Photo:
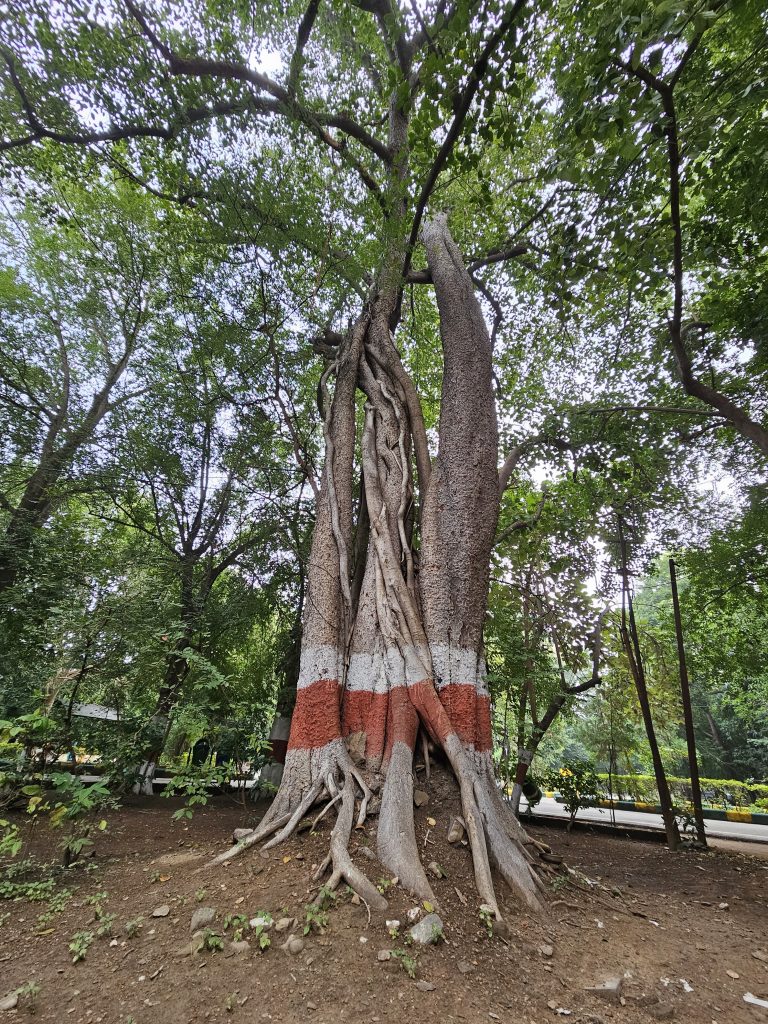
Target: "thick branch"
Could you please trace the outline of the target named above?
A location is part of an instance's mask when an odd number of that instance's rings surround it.
[[[279,112],[296,118],[315,131],[322,140],[337,151],[343,149],[343,143],[322,131],[321,126],[332,127],[355,139],[386,163],[391,162],[388,148],[372,136],[369,132],[347,115],[309,109],[297,103],[288,89],[261,73],[243,64],[224,60],[215,60],[199,57],[183,58],[160,40],[137,5],[131,0],[125,0],[126,6],[155,50],[166,60],[173,75],[193,77],[209,77],[222,80],[239,81],[254,86],[280,103]]]
[[[560,439],[547,435],[535,435],[524,440],[512,449],[499,471],[499,494],[503,495],[518,464],[527,453],[539,445],[553,447],[562,451],[569,451],[573,450],[571,445]]]
[[[683,324],[684,298],[684,264],[681,201],[681,152],[674,89],[684,69],[696,50],[703,36],[700,32],[692,40],[668,81],[661,79],[642,66],[624,62],[618,62],[625,72],[637,78],[659,96],[664,114],[664,130],[667,152],[670,216],[673,232],[672,276],[673,282],[673,308],[668,327],[672,350],[684,390],[689,395],[711,406],[727,419],[742,436],[754,442],[763,453],[768,457],[768,430],[751,418],[745,409],[732,401],[723,393],[699,380],[694,373],[691,359],[686,346],[686,329]]]

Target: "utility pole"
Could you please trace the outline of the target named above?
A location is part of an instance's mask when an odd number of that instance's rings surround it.
[[[707,845],[701,795],[689,681],[687,669],[678,592],[676,568],[674,558],[669,558],[669,568],[677,644],[682,700],[688,755],[693,807],[698,840],[703,846]]]

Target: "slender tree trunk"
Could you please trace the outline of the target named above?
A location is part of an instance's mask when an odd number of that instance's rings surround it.
[[[641,654],[629,583],[626,552],[626,545],[620,523],[619,529],[623,586],[629,619],[629,630],[623,620],[621,627],[622,640],[632,676],[634,680],[650,749],[661,809],[669,848],[674,851],[679,846],[680,838],[669,789],[655,731],[647,686]]]
[[[669,558],[669,566],[680,674],[682,702],[686,735],[693,806],[698,840],[703,846],[707,845],[700,784],[689,681],[688,676],[678,592],[675,561]]]
[[[189,660],[186,653],[193,643],[198,610],[202,602],[194,593],[194,565],[187,561],[182,564],[180,587],[180,604],[182,631],[168,655],[162,684],[159,691],[155,709],[145,731],[147,737],[134,789],[135,793],[150,796],[154,793],[153,785],[158,763],[171,727],[173,712],[178,702],[183,685],[189,672]]]

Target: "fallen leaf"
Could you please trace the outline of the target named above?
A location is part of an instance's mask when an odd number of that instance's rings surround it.
[[[287,855],[283,856],[282,861],[285,865],[286,864],[291,861],[292,857],[291,855]]]
[[[433,817],[428,817],[427,819],[427,823],[430,827],[434,827],[436,824],[436,819],[432,818]]]

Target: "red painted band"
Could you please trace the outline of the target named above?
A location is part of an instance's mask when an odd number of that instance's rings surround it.
[[[340,738],[339,704],[340,690],[338,679],[322,679],[298,690],[296,703],[292,718],[290,736],[288,745],[289,749],[315,749],[324,746],[333,740]]]
[[[390,693],[375,693],[363,690],[354,690],[344,693],[342,708],[342,735],[346,737],[354,733],[366,733],[365,755],[367,759],[381,758],[384,753]]]

